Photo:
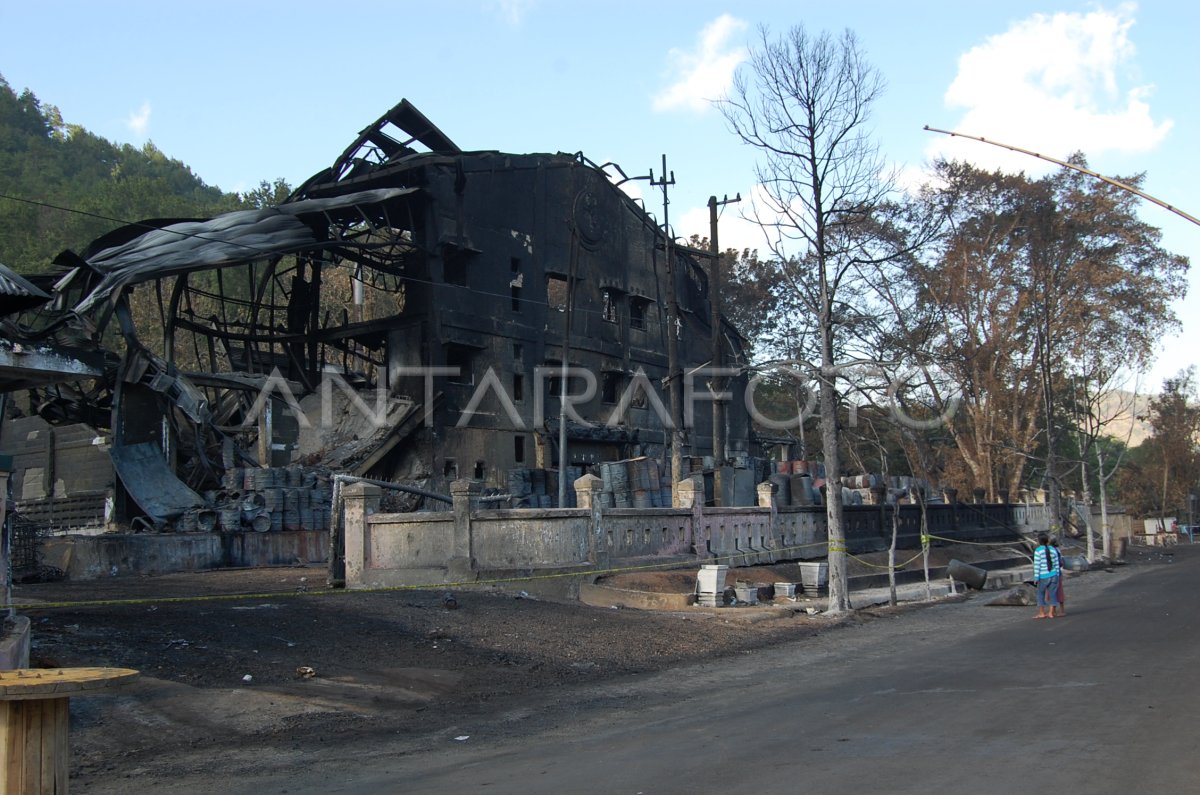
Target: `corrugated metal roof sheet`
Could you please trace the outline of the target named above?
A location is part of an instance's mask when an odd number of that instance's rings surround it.
[[[175,223],[143,233],[119,245],[98,250],[88,257],[87,264],[105,276],[98,286],[76,307],[76,311],[83,312],[100,302],[121,286],[180,273],[227,266],[303,250],[340,243],[319,239],[307,217],[385,201],[418,192],[418,188],[405,187],[369,190],[337,197],[298,201],[264,209],[232,212],[204,221]]]
[[[0,315],[8,315],[37,306],[51,299],[49,295],[26,279],[0,263]]]
[[[44,300],[48,300],[50,296],[26,279],[0,263],[0,295],[29,297]]]

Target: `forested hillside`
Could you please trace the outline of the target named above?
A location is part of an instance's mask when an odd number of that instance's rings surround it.
[[[29,89],[17,94],[0,75],[0,262],[21,273],[48,271],[52,259],[65,248],[80,252],[92,239],[121,224],[151,218],[177,217],[186,218],[205,217],[244,206],[243,197],[206,185],[188,166],[165,155],[150,142],[139,148],[126,144],[116,144],[65,121],[55,106],[41,103]]]

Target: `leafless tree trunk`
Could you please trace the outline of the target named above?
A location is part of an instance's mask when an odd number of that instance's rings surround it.
[[[878,177],[883,171],[876,145],[870,140],[869,110],[884,88],[878,72],[866,62],[856,37],[848,31],[836,39],[827,32],[813,38],[799,25],[777,39],[764,27],[745,67],[738,72],[731,95],[718,103],[734,134],[760,151],[761,159],[755,171],[763,192],[749,211],[767,235],[767,244],[781,263],[780,276],[787,281],[805,312],[818,321],[817,360],[810,365],[818,380],[820,428],[827,479],[826,499],[829,551],[829,611],[835,614],[849,609],[842,505],[840,492],[838,356],[845,332],[838,315],[855,290],[852,245],[856,232],[887,195],[891,183]]]

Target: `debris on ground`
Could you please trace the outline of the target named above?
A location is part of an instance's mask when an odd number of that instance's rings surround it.
[[[1022,583],[995,597],[986,603],[990,606],[1031,606],[1036,604],[1036,589],[1029,585]]]

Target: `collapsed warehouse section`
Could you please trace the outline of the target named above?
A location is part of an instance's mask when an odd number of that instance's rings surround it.
[[[201,529],[252,522],[257,530],[303,523],[300,501],[319,513],[333,472],[410,484],[397,508],[418,508],[422,493],[447,494],[449,481],[468,477],[504,493],[514,483],[552,482],[615,461],[646,456],[666,478],[670,418],[664,415],[672,297],[678,304],[678,373],[692,372],[710,363],[711,328],[708,282],[699,252],[673,245],[650,216],[583,155],[464,152],[405,100],[363,131],[331,167],[311,177],[280,205],[230,213],[206,220],[158,219],[121,227],[93,242],[82,254],[61,254],[52,303],[5,322],[7,336],[23,345],[92,359],[94,378],[42,383],[8,377],[3,390],[29,389],[36,414],[55,424],[81,423],[110,433],[106,445],[117,475],[114,513],[156,528]],[[760,474],[745,409],[733,402],[724,415],[724,449],[714,456],[711,412],[698,411],[686,434],[688,469],[728,462],[740,475],[726,479],[723,504],[752,504]],[[744,342],[724,320],[717,331],[725,367],[744,365]],[[287,497],[289,485],[308,497]]]

